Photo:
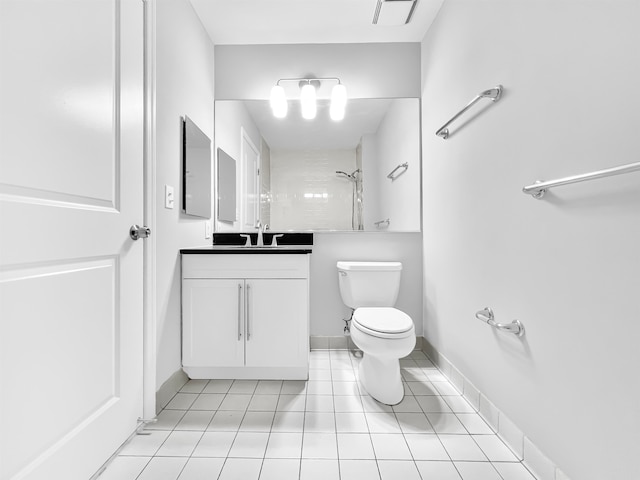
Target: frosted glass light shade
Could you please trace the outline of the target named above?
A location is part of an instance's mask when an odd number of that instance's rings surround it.
[[[305,119],[314,119],[316,115],[317,110],[316,101],[316,91],[314,86],[310,84],[306,84],[302,86],[300,98],[302,117]]]
[[[331,105],[341,106],[345,106],[347,102],[347,96],[346,87],[342,84],[338,84],[333,87],[331,97]]]
[[[270,104],[273,114],[277,118],[282,118],[286,117],[287,113],[288,106],[283,86],[275,85],[271,91],[270,100]]]
[[[343,119],[345,115],[345,110],[347,99],[346,88],[343,84],[338,84],[333,87],[331,97],[330,112],[330,116],[333,121],[339,121]]]
[[[331,104],[330,109],[330,116],[331,120],[336,121],[340,121],[344,119],[345,113],[345,108],[346,107],[337,105]]]

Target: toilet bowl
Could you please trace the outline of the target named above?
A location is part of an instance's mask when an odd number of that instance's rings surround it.
[[[415,346],[415,329],[412,319],[405,313],[393,307],[399,293],[400,277],[402,266],[400,262],[338,262],[339,284],[343,302],[354,310],[351,321],[351,337],[355,345],[363,351],[363,357],[360,363],[358,379],[368,394],[379,402],[393,406],[403,400],[404,392],[400,371],[399,359],[409,354]]]
[[[387,307],[362,307],[355,310],[352,318],[351,335],[353,341],[363,352],[363,357],[359,367],[359,379],[368,394],[380,402],[389,405],[394,405],[402,401],[404,393],[400,371],[399,359],[408,355],[413,349],[415,345],[415,329],[412,319],[406,314],[398,309]]]

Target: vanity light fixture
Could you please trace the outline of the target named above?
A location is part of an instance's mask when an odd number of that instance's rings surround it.
[[[270,98],[270,104],[273,114],[277,118],[284,118],[287,114],[288,106],[283,86],[277,84],[272,87]]]
[[[280,82],[297,82],[300,88],[300,100],[302,116],[306,119],[314,119],[317,112],[317,92],[323,82],[327,81],[338,82],[333,88],[331,93],[330,116],[332,120],[339,121],[344,119],[347,100],[346,88],[337,77],[329,77],[325,78],[291,78],[279,79],[271,89],[270,104],[273,113],[276,118],[282,118],[286,117],[288,108],[285,91]]]
[[[343,84],[339,83],[333,87],[331,97],[330,111],[330,115],[331,119],[335,121],[339,121],[343,119],[345,115],[346,104],[347,100],[346,88]]]
[[[416,6],[418,0],[378,0],[372,23],[376,25],[403,25],[409,23]]]
[[[302,117],[305,119],[310,120],[315,118],[317,112],[316,95],[316,87],[309,81],[305,83],[303,81],[301,87],[300,100]]]

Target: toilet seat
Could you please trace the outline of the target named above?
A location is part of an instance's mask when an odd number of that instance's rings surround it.
[[[364,333],[381,338],[404,338],[414,334],[414,325],[412,319],[405,313],[395,308],[389,307],[362,307],[355,310],[352,319],[353,326]]]

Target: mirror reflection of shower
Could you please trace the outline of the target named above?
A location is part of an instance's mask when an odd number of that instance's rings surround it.
[[[336,173],[339,177],[347,179],[353,183],[352,202],[352,218],[351,222],[353,230],[364,230],[363,215],[362,186],[362,173],[360,169],[356,169],[350,174],[343,171],[336,171]]]

